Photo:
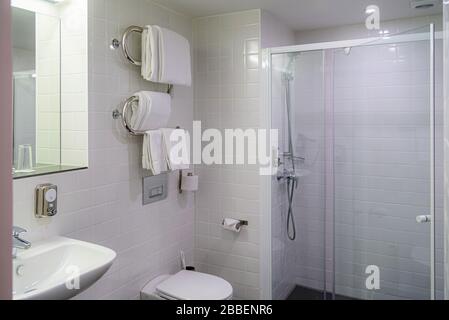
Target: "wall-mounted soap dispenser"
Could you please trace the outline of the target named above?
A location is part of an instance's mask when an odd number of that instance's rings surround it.
[[[54,217],[57,213],[57,203],[58,193],[57,186],[52,184],[44,184],[36,187],[35,192],[35,216],[39,218]]]

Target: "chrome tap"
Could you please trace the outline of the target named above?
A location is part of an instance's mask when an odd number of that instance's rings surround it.
[[[30,248],[32,244],[29,242],[25,240],[20,237],[21,234],[26,232],[28,231],[22,228],[13,226],[13,230],[12,234],[13,240],[13,249],[28,249]]]

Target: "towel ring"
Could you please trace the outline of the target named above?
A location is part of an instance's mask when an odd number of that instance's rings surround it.
[[[123,53],[126,59],[132,64],[136,66],[142,66],[142,61],[139,61],[131,56],[130,51],[128,47],[128,38],[130,34],[134,32],[142,34],[144,30],[144,28],[137,26],[129,26],[125,31],[123,35],[122,40],[121,42],[117,39],[113,39],[110,47],[114,50],[119,48],[121,44]],[[173,85],[169,84],[167,84],[167,94],[171,94],[173,89]]]
[[[138,97],[134,96],[132,96],[125,101],[122,112],[118,111],[117,109],[113,111],[113,118],[116,119],[121,118],[123,126],[128,130],[131,135],[135,136],[139,136],[144,134],[144,132],[136,131],[131,128],[127,121],[126,116],[128,108],[131,104],[139,101]]]
[[[124,103],[122,111],[120,113],[119,109],[115,109],[112,113],[112,115],[113,119],[117,120],[117,119],[121,118],[122,124],[132,136],[140,136],[145,135],[145,131],[139,131],[133,130],[127,121],[126,116],[129,106],[133,103],[139,102],[139,98],[137,96],[133,96],[129,98],[124,102]],[[181,127],[177,125],[176,129],[181,129]]]
[[[128,38],[131,33],[135,32],[139,33],[143,33],[144,29],[142,27],[136,26],[129,26],[125,31],[123,35],[122,42],[122,46],[123,52],[128,61],[134,65],[138,66],[142,66],[142,62],[135,59],[130,55],[128,45]]]

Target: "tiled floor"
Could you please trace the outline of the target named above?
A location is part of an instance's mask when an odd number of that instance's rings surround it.
[[[287,299],[288,300],[332,300],[333,298],[331,293],[328,293],[324,294],[324,292],[308,288],[297,286],[296,286]],[[356,300],[345,296],[336,295],[336,300]]]

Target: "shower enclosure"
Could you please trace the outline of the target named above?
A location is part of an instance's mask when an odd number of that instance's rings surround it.
[[[267,49],[263,58],[267,67],[268,107],[267,124],[279,131],[279,174],[266,184],[270,195],[267,205],[266,229],[271,235],[265,246],[267,286],[264,291],[269,299],[439,299],[443,297],[443,146],[442,47],[441,35],[430,26],[376,39],[336,42]]]

